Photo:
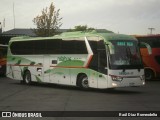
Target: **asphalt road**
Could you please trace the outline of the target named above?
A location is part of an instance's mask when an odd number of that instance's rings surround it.
[[[20,84],[20,82],[18,81],[3,77],[0,77],[0,111],[160,111],[160,81],[156,80],[152,81],[148,81],[144,87],[133,87],[121,88],[117,88],[113,90],[102,90],[92,89],[87,91],[83,91],[78,88],[74,87],[61,86],[50,84],[34,84],[29,86],[27,85]],[[88,119],[94,120],[96,119],[100,119],[108,120],[106,119],[117,120],[128,120],[128,118],[122,118],[124,117],[116,118],[103,117],[99,118],[95,117],[83,118],[83,120]],[[58,117],[53,119],[62,119],[67,120],[74,119],[69,117],[65,118]],[[152,118],[142,118],[146,120],[150,120],[154,119],[156,120],[160,119],[156,117],[151,119]],[[129,119],[135,120],[136,118],[133,117]],[[49,118],[52,119],[54,118]]]

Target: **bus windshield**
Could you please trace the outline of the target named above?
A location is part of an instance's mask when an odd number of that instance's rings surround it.
[[[113,41],[109,41],[113,44],[115,53],[114,54],[110,54],[110,65],[111,69],[134,69],[139,68],[137,69],[143,68],[142,59],[141,61],[140,51],[138,47],[138,41],[124,40],[117,40]]]

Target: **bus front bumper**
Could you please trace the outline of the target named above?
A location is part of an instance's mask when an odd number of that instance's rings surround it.
[[[145,81],[144,78],[138,77],[133,78],[135,77],[131,78],[125,78],[117,80],[113,80],[113,78],[110,86],[114,88],[115,87],[131,87],[140,86],[144,86],[145,85]]]

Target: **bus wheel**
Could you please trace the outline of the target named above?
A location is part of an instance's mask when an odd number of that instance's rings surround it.
[[[78,86],[83,89],[88,89],[89,87],[88,77],[85,75],[81,75],[78,79]]]
[[[24,83],[29,85],[30,83],[31,85],[31,75],[30,71],[26,71],[23,78]]]
[[[148,80],[152,80],[154,78],[154,74],[152,70],[148,69],[146,69],[145,72],[145,79]]]

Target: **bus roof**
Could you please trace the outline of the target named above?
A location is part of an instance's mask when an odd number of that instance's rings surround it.
[[[33,40],[37,40],[52,39],[62,39],[82,37],[92,37],[97,36],[102,37],[107,43],[107,41],[118,40],[138,40],[135,37],[127,35],[112,33],[102,32],[98,32],[94,30],[90,32],[77,31],[75,32],[65,32],[59,35],[57,35],[50,37],[33,37],[25,36],[17,37],[13,37],[10,41],[10,42],[17,41],[22,41]]]
[[[132,36],[140,38],[145,37],[143,38],[150,37],[160,37],[160,34],[150,34],[148,35],[134,35]]]

